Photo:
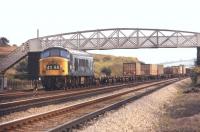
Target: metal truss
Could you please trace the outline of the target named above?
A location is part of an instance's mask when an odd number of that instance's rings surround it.
[[[200,36],[199,33],[183,31],[172,30],[152,29],[148,29],[126,28],[117,28],[115,29],[109,29],[91,30],[78,32],[74,32],[49,36],[47,36],[39,38],[41,45],[41,49],[45,49],[49,47],[60,46],[74,49],[85,50],[92,50],[113,49],[125,49],[148,48],[180,48],[195,47],[199,46],[198,41],[200,40]]]
[[[176,30],[156,29],[129,28],[115,28],[113,29],[104,29],[92,30],[73,32],[53,35],[36,38],[29,40],[6,57],[1,60],[0,68],[0,72],[4,71],[14,64],[19,60],[25,56],[26,56],[28,52],[39,52],[46,49],[50,47],[55,47],[59,46],[61,47],[74,49],[81,50],[95,50],[118,49],[125,49],[148,48],[185,48],[200,47],[200,33],[195,32],[181,31]]]

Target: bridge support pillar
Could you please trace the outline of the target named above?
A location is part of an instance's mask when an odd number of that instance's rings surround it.
[[[197,60],[196,65],[199,66],[200,66],[200,47],[197,47]]]
[[[194,74],[192,80],[193,80],[193,84],[194,82],[197,86],[198,85],[200,84],[200,74],[199,73],[195,73],[197,74]],[[197,57],[196,66],[198,66],[199,68],[200,64],[200,47],[197,47]]]
[[[28,54],[28,69],[29,79],[33,80],[38,79],[39,75],[39,66],[40,52],[31,52],[29,53]]]

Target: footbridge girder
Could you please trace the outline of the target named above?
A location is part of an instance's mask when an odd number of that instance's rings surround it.
[[[149,48],[189,48],[200,47],[200,33],[195,32],[181,31],[177,30],[155,29],[131,28],[115,28],[111,29],[104,29],[92,30],[73,32],[53,35],[36,38],[28,40],[19,47],[14,51],[4,58],[0,60],[1,61],[0,66],[0,72],[5,72],[9,68],[16,63],[30,52],[40,52],[45,49],[52,47],[59,46],[69,48],[81,50],[95,50],[118,49],[126,49]]]

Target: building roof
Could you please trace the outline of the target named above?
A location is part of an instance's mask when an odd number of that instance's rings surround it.
[[[5,46],[1,47],[0,45],[0,56],[5,56],[12,52],[13,51],[18,47],[14,46]]]

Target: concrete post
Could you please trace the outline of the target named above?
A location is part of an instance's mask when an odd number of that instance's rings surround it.
[[[2,85],[3,81],[1,80],[3,80],[0,74],[0,91],[2,91],[3,86]]]
[[[198,84],[200,84],[200,77],[199,73],[195,73],[197,74],[194,74],[192,78],[193,82],[197,85]],[[197,57],[196,66],[200,66],[200,47],[197,47]]]
[[[4,75],[0,75],[0,91],[3,91],[4,89]]]

